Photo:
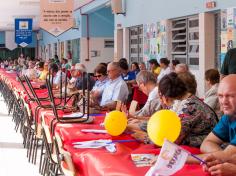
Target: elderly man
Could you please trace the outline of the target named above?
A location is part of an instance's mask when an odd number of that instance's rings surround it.
[[[212,158],[219,158],[222,160],[228,160],[234,154],[236,154],[236,99],[236,74],[231,74],[233,75],[226,76],[220,83],[218,90],[218,95],[221,108],[224,113],[220,120],[213,130],[204,140],[201,146],[201,151],[206,154],[203,154],[198,157],[204,158],[207,163],[207,167],[211,167],[214,162],[214,160],[212,164]],[[220,146],[225,143],[229,143],[229,145],[224,149]],[[189,158],[189,162],[193,162],[193,158]],[[208,155],[212,154],[214,157]]]
[[[129,92],[128,89],[127,85],[124,81],[121,76],[121,70],[118,62],[110,62],[112,63],[108,64],[107,71],[109,80],[107,83],[102,95],[102,99],[100,103],[100,106],[105,108],[112,109],[112,110],[115,109],[117,100],[118,101],[124,102],[127,100]]]
[[[161,109],[161,105],[158,93],[157,81],[155,76],[152,72],[143,70],[139,72],[136,78],[136,80],[140,90],[145,94],[148,96],[147,102],[146,103],[143,107],[143,108],[138,111],[133,114],[135,115],[128,114],[129,119],[128,128],[131,131],[138,130],[142,130],[146,131],[147,122],[150,117],[157,111]],[[126,110],[123,106],[121,110],[126,111]]]
[[[175,70],[174,70],[177,74],[181,73],[185,73],[189,71],[189,69],[187,65],[182,63],[181,64],[177,64],[175,67]]]

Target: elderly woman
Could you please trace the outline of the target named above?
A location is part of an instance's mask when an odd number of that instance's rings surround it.
[[[177,113],[181,120],[181,126],[182,126],[180,135],[176,142],[178,144],[187,145],[195,147],[199,147],[206,136],[210,133],[217,122],[217,118],[214,112],[210,107],[200,100],[194,95],[187,91],[185,83],[180,79],[176,73],[170,73],[162,78],[159,83],[159,93],[160,99],[163,105],[171,109],[177,99],[182,102],[173,110]],[[146,142],[147,138],[144,134],[138,133],[134,134],[134,137],[144,139]]]
[[[220,75],[218,71],[219,70],[214,69],[210,69],[205,72],[205,78],[207,85],[209,88],[205,95],[204,102],[210,106],[216,113],[218,117],[221,117],[222,113],[220,110],[220,106],[217,93],[218,89],[219,82],[220,80]]]
[[[93,87],[91,91],[91,105],[99,105],[101,100],[102,94],[105,88],[106,84],[108,81],[109,80],[107,76],[107,69],[104,65],[100,64],[95,68],[94,72],[94,76],[96,79],[95,85]]]
[[[85,66],[83,64],[77,63],[75,66],[75,72],[77,79],[75,84],[75,88],[78,90],[82,90],[83,88],[87,89],[88,89],[91,90],[94,85],[95,82],[92,77],[89,77],[89,76],[87,72],[86,72],[87,70]],[[88,81],[88,85],[89,87],[87,88],[87,81]],[[88,77],[90,78],[88,80]],[[84,76],[84,80],[83,78]]]

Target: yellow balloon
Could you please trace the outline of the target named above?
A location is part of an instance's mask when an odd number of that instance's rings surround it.
[[[148,135],[152,142],[159,146],[162,146],[164,142],[164,139],[166,139],[172,142],[174,142],[178,137],[180,133],[181,129],[181,124],[180,119],[176,113],[170,110],[161,110],[152,115],[152,116],[148,122],[147,129]]]
[[[108,134],[112,135],[113,136],[117,136],[123,133],[125,130],[127,126],[127,118],[125,113],[123,112],[117,111],[113,111],[109,113],[108,113],[105,118],[104,124],[106,131],[107,129]]]

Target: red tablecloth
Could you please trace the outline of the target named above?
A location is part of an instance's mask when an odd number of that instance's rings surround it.
[[[109,175],[116,176],[143,176],[147,172],[150,167],[136,167],[131,158],[131,153],[142,154],[148,153],[159,154],[160,149],[153,145],[145,145],[137,142],[121,143],[123,144],[116,143],[116,153],[111,153],[104,149],[75,149],[72,143],[79,141],[84,141],[100,139],[110,139],[114,140],[121,139],[134,139],[128,134],[124,134],[117,137],[112,137],[107,134],[103,134],[85,133],[81,132],[81,129],[105,129],[99,125],[104,120],[104,116],[95,116],[94,124],[57,124],[55,130],[61,137],[63,141],[64,148],[72,154],[72,158],[79,175],[90,176],[98,176],[102,175],[111,176]],[[181,176],[203,176],[208,174],[203,172],[200,165],[188,165],[186,164],[183,169],[174,175]],[[6,73],[4,69],[0,69],[0,73],[2,81],[7,81],[10,87],[16,88],[20,91],[24,90],[23,89],[18,81],[16,81],[16,74],[12,73]],[[51,110],[41,109],[39,113],[41,117],[43,112],[47,112],[45,116],[46,123],[49,124],[55,118]],[[144,104],[146,100],[142,93],[142,96],[136,86],[134,96],[135,98],[135,95],[140,104]],[[197,154],[199,153],[199,149],[184,146],[186,149],[193,153]],[[45,97],[45,90],[38,90],[36,94],[40,97]],[[33,102],[30,102],[30,106],[33,112],[37,105]],[[46,104],[49,102],[45,102]]]

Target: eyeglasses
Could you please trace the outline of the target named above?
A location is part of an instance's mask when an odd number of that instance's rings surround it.
[[[96,75],[93,77],[99,78],[103,75]]]

